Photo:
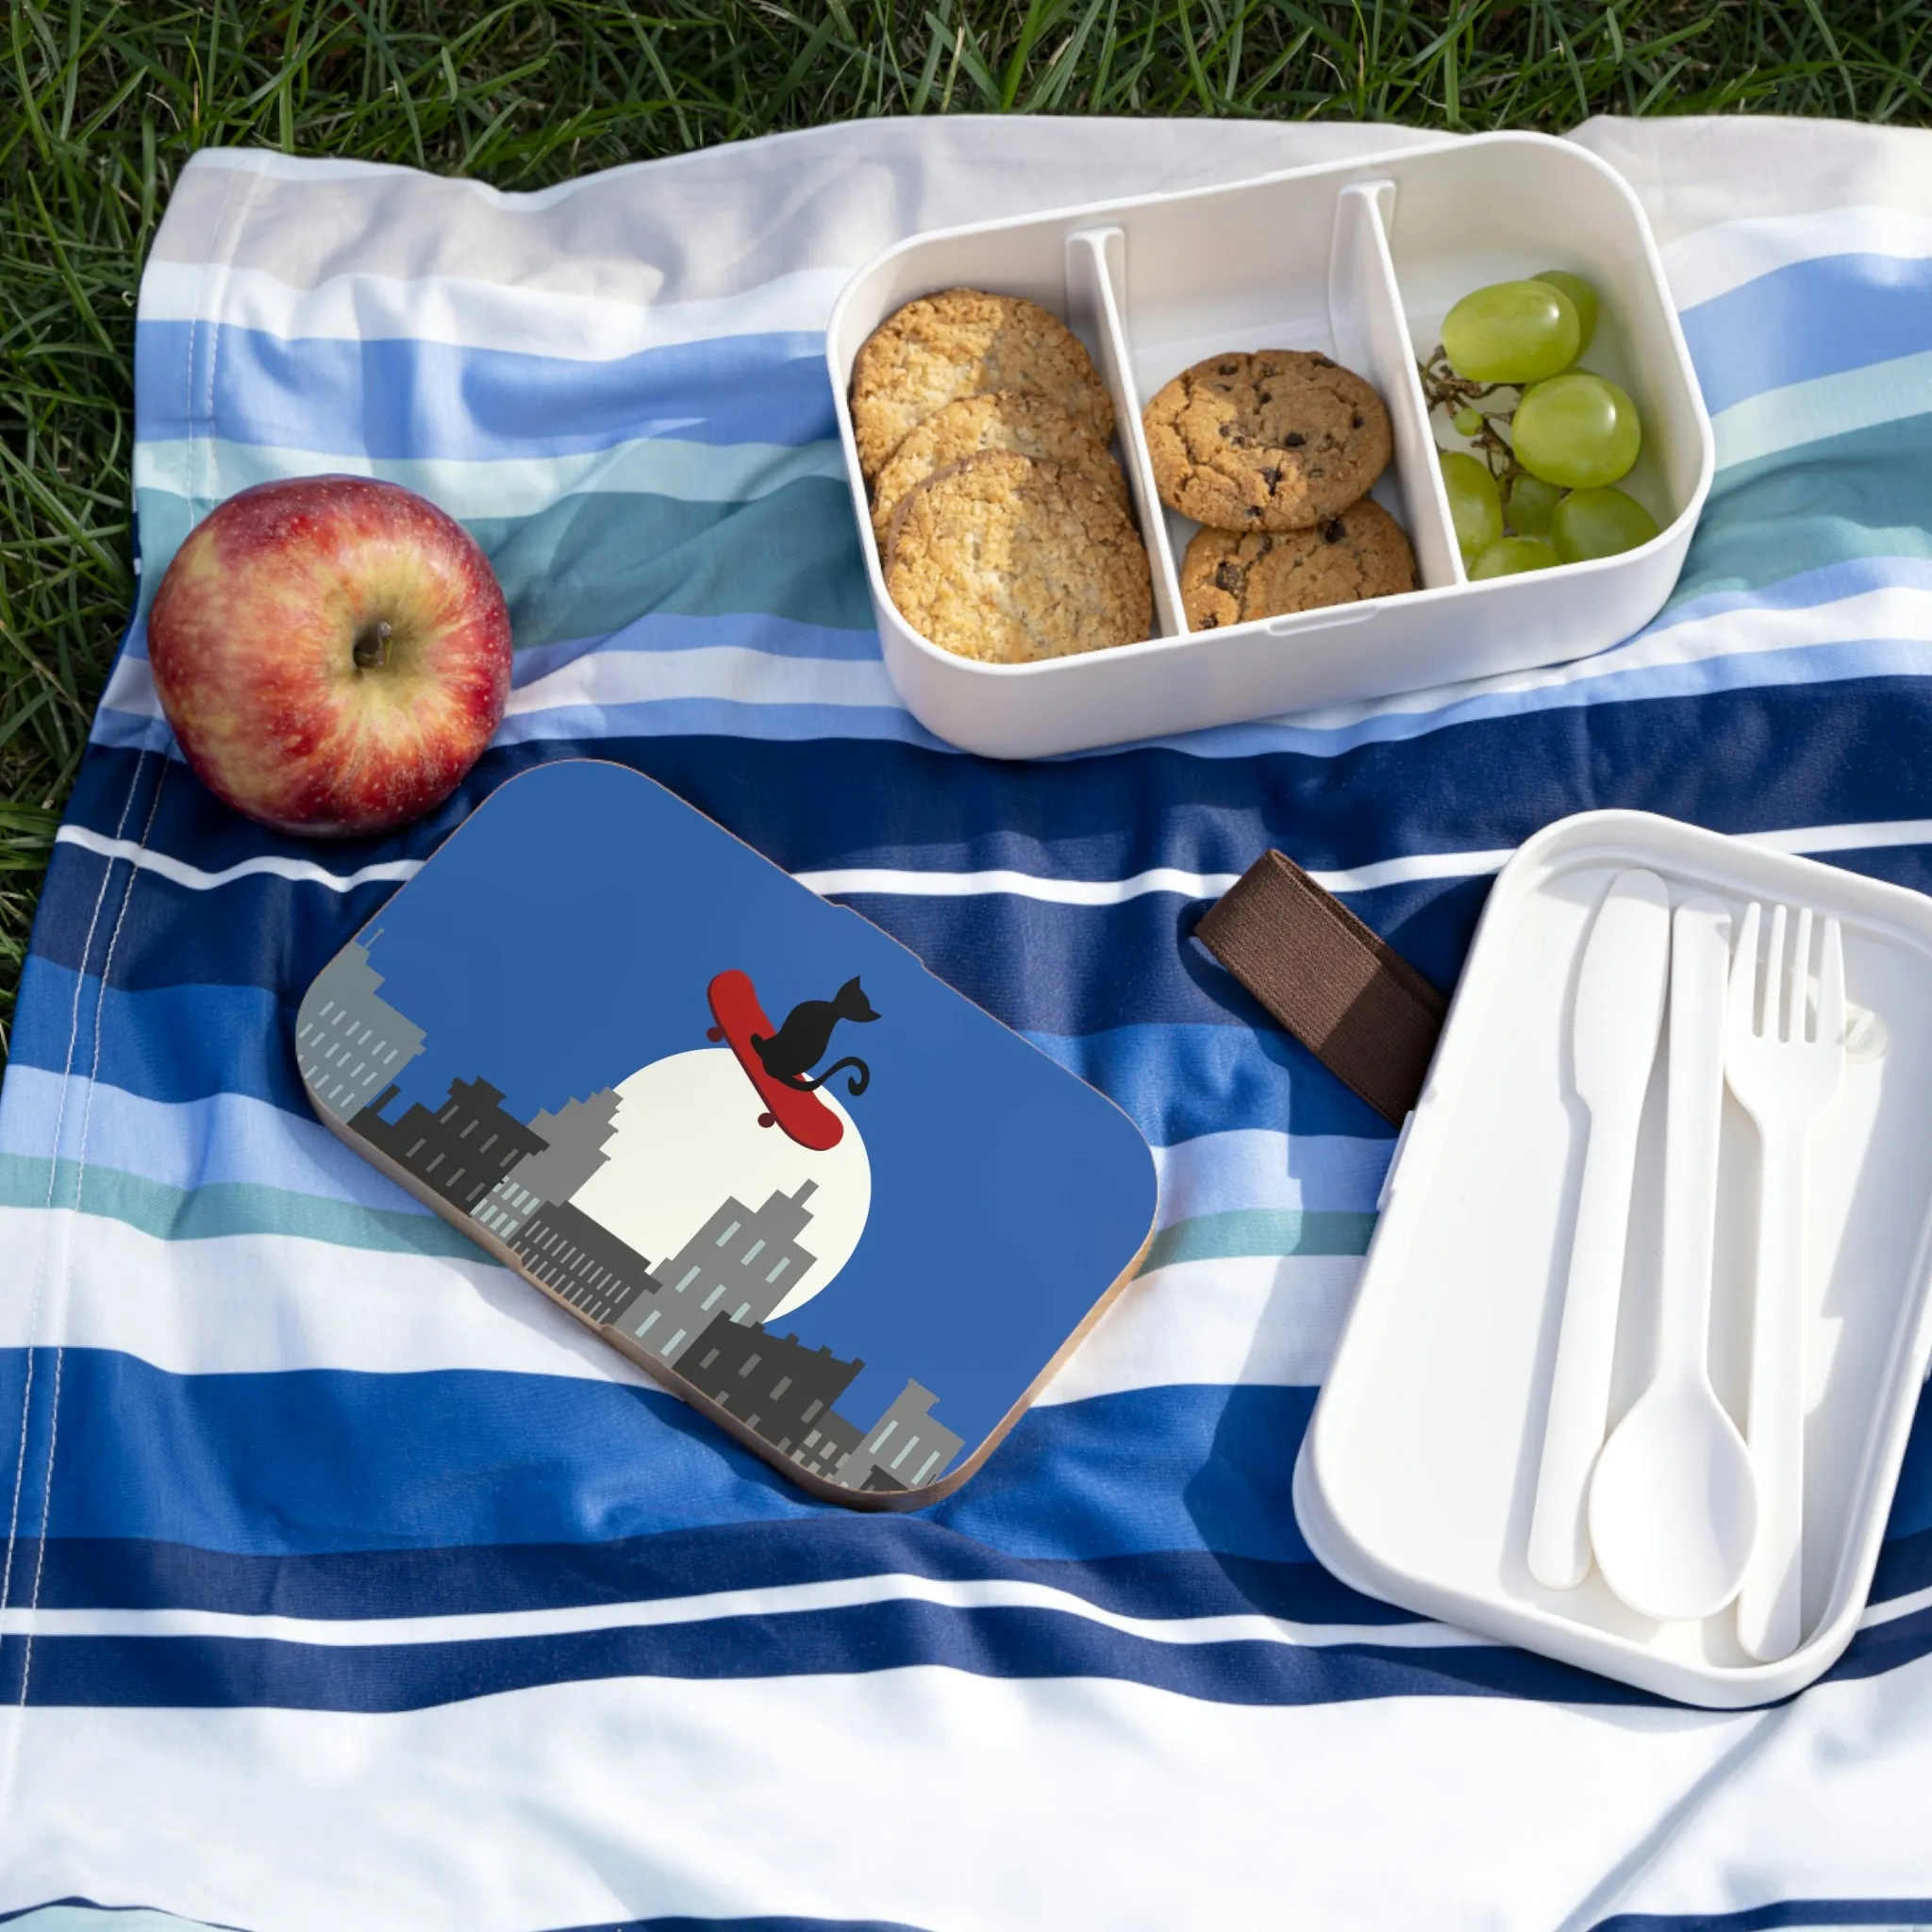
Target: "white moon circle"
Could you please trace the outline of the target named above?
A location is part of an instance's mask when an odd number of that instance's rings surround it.
[[[690,1050],[646,1065],[621,1083],[614,1136],[606,1143],[607,1163],[573,1198],[574,1205],[641,1253],[654,1268],[679,1252],[728,1195],[756,1210],[775,1191],[793,1193],[808,1179],[817,1184],[799,1242],[816,1259],[768,1321],[796,1309],[828,1285],[849,1259],[863,1231],[870,1205],[870,1166],[863,1141],[850,1116],[828,1089],[818,1096],[845,1124],[839,1145],[823,1154],[801,1146],[777,1127],[759,1127],[763,1103],[729,1048]]]

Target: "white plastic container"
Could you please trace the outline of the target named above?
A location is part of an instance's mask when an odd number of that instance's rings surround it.
[[[874,258],[845,287],[828,325],[827,358],[886,665],[905,703],[931,731],[968,749],[1001,758],[1048,755],[1564,661],[1619,641],[1655,616],[1674,587],[1713,471],[1713,438],[1647,223],[1631,189],[1600,159],[1567,142],[1530,134],[1494,134],[1268,175],[1239,185],[1127,200],[914,237]],[[887,595],[851,425],[848,394],[852,363],[868,335],[907,300],[957,285],[1027,296],[1061,315],[1087,344],[1112,391],[1123,458],[1152,565],[1157,634],[1144,642],[1018,667],[983,664],[937,649],[907,625]],[[1144,405],[1174,374],[1217,351],[1273,348],[1324,352],[1373,382],[1391,413],[1396,457],[1372,494],[1408,530],[1422,587],[1413,592],[1189,635],[1181,613],[1176,566],[1196,525],[1158,506],[1140,422]],[[1656,514],[1661,534],[1642,548],[1574,567],[1470,584],[1459,563],[1415,362],[1435,348],[1445,311],[1470,290],[1555,266],[1584,274],[1600,291],[1600,323],[1582,362],[1624,386],[1640,408],[1646,446],[1624,487]]]
[[[1779,1699],[1803,1688],[1837,1660],[1858,1627],[1932,1343],[1932,898],[1648,814],[1609,811],[1567,818],[1526,842],[1494,885],[1424,1089],[1407,1130],[1359,1289],[1295,1469],[1294,1504],[1303,1533],[1321,1561],[1351,1586],[1407,1607],[1688,1703],[1728,1709]],[[1733,1607],[1698,1623],[1652,1624],[1616,1601],[1594,1568],[1575,1590],[1548,1590],[1529,1575],[1526,1551],[1588,1126],[1570,1069],[1572,1018],[1581,957],[1595,909],[1616,873],[1635,865],[1658,873],[1676,902],[1714,893],[1739,921],[1750,900],[1807,907],[1841,920],[1853,1046],[1839,1092],[1811,1135],[1807,1182],[1804,1632],[1798,1650],[1775,1663],[1756,1663],[1738,1644]],[[1740,1428],[1744,1420],[1759,1143],[1749,1117],[1725,1095],[1709,1356],[1715,1390]],[[1612,1429],[1641,1389],[1652,1358],[1663,1165],[1667,1036],[1645,1101],[1612,1382]]]

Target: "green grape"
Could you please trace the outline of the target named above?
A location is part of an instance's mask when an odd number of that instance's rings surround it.
[[[1485,419],[1481,413],[1473,408],[1465,408],[1457,411],[1452,420],[1454,427],[1457,433],[1467,437],[1474,437],[1481,428]]]
[[[1510,483],[1506,508],[1509,528],[1517,536],[1548,538],[1553,513],[1563,493],[1557,486],[1525,473],[1519,473]]]
[[[1517,460],[1536,476],[1567,489],[1594,489],[1619,481],[1633,466],[1641,446],[1641,429],[1636,407],[1625,391],[1603,376],[1574,370],[1536,385],[1525,392],[1513,415],[1512,442]]]
[[[1441,456],[1441,465],[1458,545],[1466,560],[1496,541],[1504,531],[1499,485],[1485,464],[1471,455],[1446,452]]]
[[[1575,360],[1582,333],[1579,318],[1568,295],[1549,283],[1534,280],[1497,283],[1466,295],[1452,308],[1441,325],[1442,349],[1457,374],[1476,382],[1522,385],[1556,375]]]
[[[1577,351],[1578,356],[1588,349],[1593,337],[1598,312],[1598,300],[1593,286],[1582,276],[1561,270],[1540,271],[1533,278],[1557,289],[1570,299],[1577,313],[1580,326],[1580,337]]]
[[[1548,542],[1536,538],[1505,537],[1491,544],[1479,554],[1468,567],[1468,575],[1474,581],[1549,568],[1560,563],[1557,553]]]
[[[1649,511],[1628,494],[1612,487],[1574,491],[1557,505],[1553,520],[1552,540],[1558,556],[1567,562],[1615,555],[1644,543],[1658,534],[1658,524]]]

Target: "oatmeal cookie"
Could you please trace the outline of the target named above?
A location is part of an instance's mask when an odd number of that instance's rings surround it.
[[[1138,641],[1147,636],[1153,616],[1147,557],[1133,525],[1120,507],[1076,470],[1008,452],[994,451],[974,455],[935,475],[907,493],[893,517],[886,573],[888,591],[909,625],[932,642],[958,655],[995,663],[1022,663]]]
[[[1190,542],[1180,571],[1180,584],[1186,621],[1191,630],[1206,630],[1254,620],[1413,590],[1415,565],[1407,537],[1391,516],[1366,498],[1311,529],[1278,533],[1261,531],[1245,534],[1203,527]]]
[[[1365,495],[1391,458],[1391,434],[1387,410],[1369,383],[1325,356],[1294,350],[1216,356],[1196,364],[1164,386],[1148,405],[1143,419],[1157,486],[1163,503],[1209,527],[1234,531],[1306,529],[1314,526]]]
[[[908,303],[886,319],[861,347],[852,368],[851,403],[855,436],[863,473],[871,482],[910,430],[951,402],[967,395],[1001,390],[1027,390],[1046,395],[1089,426],[1104,446],[1113,435],[1113,410],[1106,388],[1084,346],[1056,316],[1027,299],[957,288]]]
[[[1128,506],[1126,482],[1119,465],[1090,429],[1045,394],[1021,390],[1004,390],[953,401],[910,431],[880,471],[874,491],[873,523],[882,552],[893,511],[908,491],[937,471],[985,450],[1005,449],[1031,458],[1065,464],[1085,475],[1125,511]]]

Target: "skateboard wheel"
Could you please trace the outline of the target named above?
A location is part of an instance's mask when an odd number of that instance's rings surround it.
[[[709,1041],[716,1042],[722,1041],[724,1036],[722,1028],[714,1025],[708,1028],[707,1032],[707,1037]]]
[[[767,1112],[759,1115],[758,1124],[761,1127],[769,1128],[776,1124],[774,1114]]]

